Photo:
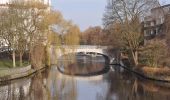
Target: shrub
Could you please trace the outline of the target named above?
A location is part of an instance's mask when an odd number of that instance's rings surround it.
[[[140,63],[147,65],[151,67],[155,67],[168,65],[167,64],[167,62],[166,62],[168,58],[169,58],[167,54],[168,54],[168,51],[167,46],[165,42],[166,41],[160,40],[154,39],[156,40],[154,40],[150,42],[145,46],[140,54]]]

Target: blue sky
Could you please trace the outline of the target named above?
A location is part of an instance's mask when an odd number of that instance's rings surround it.
[[[170,4],[170,0],[160,0],[160,3],[165,4]]]
[[[105,9],[106,1],[108,0],[52,0],[52,5],[54,9],[61,11],[61,12],[66,19],[71,20],[76,24],[79,25],[81,30],[84,30],[90,26],[93,26],[102,25],[102,19],[101,21],[103,14],[103,13]]]
[[[62,15],[63,13],[64,18],[68,20],[72,20],[75,24],[79,25],[81,30],[84,30],[90,26],[95,26],[102,25],[102,19],[106,4],[106,1],[108,0],[52,0],[52,5],[54,9],[61,11]],[[161,2],[161,3],[165,4],[170,3],[170,0],[160,0]]]

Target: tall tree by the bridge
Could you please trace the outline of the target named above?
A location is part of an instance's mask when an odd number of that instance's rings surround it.
[[[67,45],[79,45],[79,39],[80,35],[79,37],[80,33],[80,30],[78,26],[74,25],[71,23],[69,28],[68,29],[67,33],[64,35],[64,44]]]
[[[47,48],[51,46],[52,44],[55,49],[62,49],[60,50],[64,53],[65,52],[64,47],[63,49],[61,45],[79,45],[80,30],[78,26],[72,23],[72,21],[66,20],[65,20],[61,14],[61,13],[54,11],[51,12],[51,13],[47,15],[47,19],[44,21],[48,23],[50,22],[50,29],[51,29],[48,35],[48,37]],[[72,50],[76,49],[75,46],[71,46],[73,47]],[[54,54],[55,52],[57,56],[57,54],[55,51]],[[50,58],[49,56],[48,58]],[[49,59],[48,61],[50,61]]]
[[[127,50],[130,58],[131,58],[135,65],[138,65],[138,49],[140,48],[140,44],[141,44],[143,40],[143,36],[141,30],[141,22],[143,18],[147,15],[151,8],[156,7],[154,6],[159,6],[159,4],[157,0],[108,0],[108,2],[104,16],[103,20],[105,28],[112,34],[113,34],[113,37],[111,37],[117,41],[113,41],[115,42],[118,41],[122,46],[123,49]],[[114,36],[115,34],[116,38]]]

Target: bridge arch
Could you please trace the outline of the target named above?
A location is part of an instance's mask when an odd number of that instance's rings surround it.
[[[52,62],[53,64],[53,60],[57,59],[63,55],[65,55],[71,53],[82,53],[91,55],[90,54],[93,56],[94,55],[101,55],[106,59],[107,63],[110,63],[111,58],[112,59],[107,52],[108,47],[106,46],[96,46],[86,45],[82,45],[76,46],[78,45],[74,46],[69,46],[63,45],[65,46],[52,46],[51,49],[52,53],[51,51],[52,55],[51,53],[52,57],[54,55],[54,51],[57,55],[54,56],[57,56],[52,58]]]

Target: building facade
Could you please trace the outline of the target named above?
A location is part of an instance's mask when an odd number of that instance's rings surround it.
[[[155,38],[156,37],[164,37],[165,35],[164,30],[165,16],[168,14],[170,14],[170,4],[162,6],[155,8],[151,9],[150,14],[149,16],[145,17],[143,23],[142,22],[143,28],[142,30],[145,38],[145,40],[150,40]]]
[[[51,6],[51,0],[20,0],[23,1],[37,1],[42,2],[47,5]],[[0,4],[1,6],[4,5],[10,4],[12,2],[17,0],[0,0]]]

